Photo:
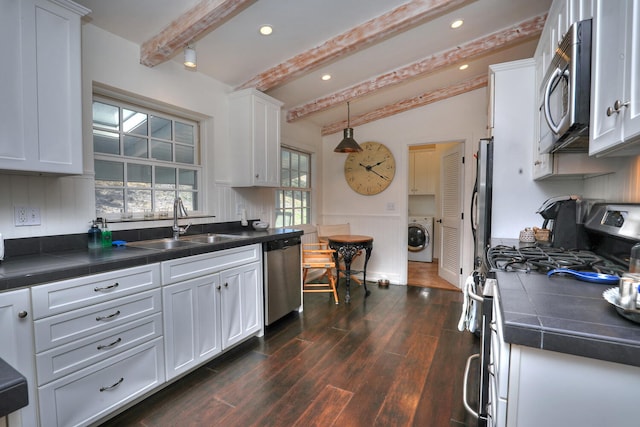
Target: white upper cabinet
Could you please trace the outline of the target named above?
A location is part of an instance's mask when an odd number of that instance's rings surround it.
[[[435,150],[429,149],[424,150],[411,150],[409,154],[409,195],[433,195],[436,191],[436,165]]]
[[[640,129],[640,0],[625,0],[613,1],[597,0],[595,4],[593,43],[591,121],[590,136],[590,155],[619,155],[640,154],[640,145],[638,139]]]
[[[66,0],[51,2],[47,0],[0,0],[0,55],[5,59],[0,62],[0,100],[0,170],[62,174],[81,174],[83,170],[82,159],[81,111],[81,82],[80,17],[90,10]]]
[[[282,103],[254,89],[246,89],[229,95],[230,122],[229,127],[232,156],[231,181],[232,186],[243,187],[257,186],[270,187],[280,187],[280,120]]]

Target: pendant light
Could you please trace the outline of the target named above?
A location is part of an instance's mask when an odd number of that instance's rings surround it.
[[[347,102],[348,110],[348,119],[347,128],[344,129],[344,137],[343,139],[334,150],[334,152],[343,153],[359,152],[363,150],[359,145],[353,138],[353,128],[350,127],[350,113],[349,102]]]
[[[195,48],[191,45],[187,45],[184,50],[184,65],[189,68],[196,68],[197,64],[196,59],[196,53]]]

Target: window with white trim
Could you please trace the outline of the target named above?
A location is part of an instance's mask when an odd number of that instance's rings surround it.
[[[152,110],[113,99],[94,95],[93,104],[93,136],[96,210],[98,215],[124,214],[128,217],[151,213],[155,216],[172,211],[175,197],[180,197],[189,212],[201,211],[201,185],[202,169],[200,158],[199,122],[165,112]]]
[[[275,227],[285,227],[310,223],[311,203],[311,154],[289,148],[281,147],[281,187],[276,191],[275,210]]]

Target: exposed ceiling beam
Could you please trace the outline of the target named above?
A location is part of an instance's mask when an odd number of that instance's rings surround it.
[[[303,118],[315,113],[343,104],[348,101],[368,94],[380,89],[401,83],[406,80],[450,66],[460,61],[478,57],[520,42],[540,34],[546,20],[546,14],[543,14],[510,27],[476,39],[451,49],[437,53],[419,61],[381,75],[334,93],[311,101],[307,103],[291,109],[287,112],[287,121],[292,122]]]
[[[423,93],[423,94],[396,102],[358,116],[350,120],[350,126],[353,127],[361,125],[400,113],[406,111],[468,92],[488,85],[488,78],[486,74],[483,74],[446,87]],[[322,136],[329,135],[341,131],[348,126],[346,120],[324,126],[321,131]]]
[[[257,0],[203,0],[172,22],[159,33],[142,44],[140,55],[140,63],[151,68],[168,60],[184,49],[185,46],[209,33],[245,8],[254,3]]]
[[[321,45],[293,57],[268,70],[264,71],[241,85],[236,89],[255,88],[262,91],[266,91],[291,80],[300,75],[345,55],[353,53],[377,42],[386,37],[403,31],[433,16],[454,8],[467,0],[413,0],[386,13],[351,29],[327,41]]]

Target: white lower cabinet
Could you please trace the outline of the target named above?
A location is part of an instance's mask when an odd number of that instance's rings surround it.
[[[253,335],[261,335],[263,330],[262,269],[260,245],[252,245],[162,262],[163,280],[163,304],[166,368],[166,375],[169,380],[189,371],[214,357],[219,353]],[[179,277],[189,279],[172,283]]]
[[[38,402],[41,426],[84,426],[103,418],[128,402],[145,394],[165,383],[164,347],[159,263],[76,278],[33,287],[31,293],[34,315],[33,328],[35,345],[30,354],[35,353],[37,378]]]
[[[220,290],[220,281],[218,273],[163,287],[163,309],[165,330],[166,368],[167,381],[191,369],[221,352],[220,321],[219,298]]]
[[[41,422],[43,426],[83,426],[99,419],[126,403],[142,395],[165,382],[163,351],[163,341],[160,337],[121,353],[89,367],[73,373],[39,388]]]
[[[262,270],[260,261],[251,264],[224,271],[220,274],[222,286],[221,291],[221,317],[223,348],[227,348],[262,330],[263,326],[262,303]]]

